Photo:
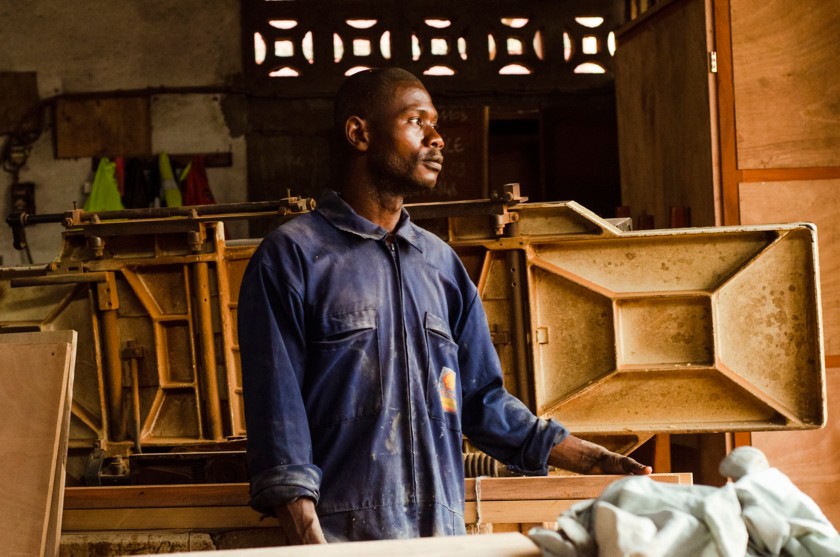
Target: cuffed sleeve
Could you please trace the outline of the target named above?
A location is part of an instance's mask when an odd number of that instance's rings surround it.
[[[274,515],[274,507],[301,497],[310,497],[317,503],[320,496],[319,488],[321,481],[321,471],[316,465],[297,465],[279,466],[266,470],[251,478],[250,493],[250,505],[261,514]]]
[[[282,246],[269,238],[254,254],[245,272],[240,290],[238,313],[238,327],[242,373],[245,421],[248,433],[247,460],[251,483],[251,504],[257,511],[273,515],[273,508],[304,495],[318,500],[322,472],[312,461],[312,444],[303,393],[303,386],[306,361],[306,348],[303,304],[299,293],[294,245]]]
[[[548,457],[552,447],[564,439],[569,433],[559,422],[536,417],[522,402],[504,389],[501,366],[490,337],[485,313],[476,295],[467,310],[465,323],[459,335],[459,363],[462,375],[463,416],[462,423],[463,431],[473,445],[502,462],[515,472],[528,475],[546,475],[548,471]]]

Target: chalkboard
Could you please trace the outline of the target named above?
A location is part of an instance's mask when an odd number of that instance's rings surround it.
[[[420,203],[489,198],[488,185],[488,166],[487,156],[489,109],[485,106],[449,106],[436,103],[439,115],[438,129],[445,143],[443,169],[438,178],[436,188],[432,191],[410,196],[406,199],[406,203]]]

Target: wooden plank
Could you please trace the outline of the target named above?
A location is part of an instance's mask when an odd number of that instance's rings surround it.
[[[163,485],[141,486],[91,487],[69,487],[65,489],[64,506],[65,510],[180,507],[249,506],[248,483],[226,484]],[[581,499],[596,497],[609,483],[626,476],[614,475],[598,475],[582,476],[568,476],[485,478],[480,479],[482,501],[521,500]],[[691,483],[691,474],[653,474],[652,479],[670,483]],[[465,483],[466,501],[476,501],[476,479],[466,479]]]
[[[64,532],[153,530],[162,529],[186,529],[200,531],[224,529],[277,527],[278,523],[273,518],[263,518],[259,513],[247,506],[192,506],[186,507],[174,507],[69,509],[64,509],[62,527]]]
[[[465,503],[464,516],[465,523],[470,524],[477,523],[480,514],[481,523],[518,523],[555,522],[560,515],[574,505],[589,499],[562,499],[558,500],[521,500],[499,501],[483,501],[479,504],[472,502]]]
[[[824,429],[807,431],[757,432],[752,433],[752,445],[765,453],[771,465],[784,472],[798,488],[813,499],[832,524],[840,526],[840,492],[837,488],[840,483],[840,464],[837,459],[837,455],[840,450],[840,424],[836,418],[829,421]],[[829,409],[829,416],[836,415],[838,403],[832,404],[840,394],[840,368],[828,369],[826,374]]]
[[[247,483],[228,484],[163,485],[145,486],[90,487],[70,487],[65,489],[64,510],[173,507],[249,506],[249,487]]]
[[[149,97],[145,96],[98,98],[61,98],[56,101],[55,136],[57,158],[68,158],[124,155],[129,156],[144,156],[151,155],[151,131]]]
[[[742,221],[746,224],[805,221],[816,222],[818,232],[821,290],[826,358],[826,387],[829,421],[824,429],[809,431],[785,432],[756,432],[752,434],[752,444],[763,451],[772,465],[778,467],[804,492],[813,498],[833,524],[840,524],[840,492],[835,488],[840,480],[840,465],[836,458],[840,445],[840,426],[834,418],[840,407],[837,402],[840,391],[840,268],[840,225],[836,217],[840,208],[840,179],[827,180],[748,183],[740,184]]]
[[[0,403],[3,425],[0,429],[0,445],[4,446],[0,460],[0,477],[4,478],[4,502],[0,515],[0,537],[4,542],[4,553],[14,555],[57,555],[61,527],[61,517],[72,390],[72,382],[77,337],[75,331],[51,331],[47,332],[7,334],[0,335],[0,360],[3,364],[0,374]]]
[[[248,506],[248,483],[230,484],[177,485],[69,488],[65,490],[64,513],[64,531],[131,530],[183,528],[200,530],[263,527],[277,527],[276,521],[262,517]],[[466,479],[465,486],[466,492],[465,519],[468,523],[476,522],[480,510],[482,522],[537,522],[554,521],[559,514],[578,501],[597,497],[610,482],[627,476],[611,475],[561,476]],[[692,484],[691,473],[653,474],[653,480],[677,484]],[[476,503],[477,483],[479,487],[480,503]]]
[[[738,184],[741,180],[741,172],[738,168],[736,148],[736,123],[732,60],[731,27],[729,0],[713,0],[714,28],[715,39],[714,48],[717,54],[718,70],[717,75],[718,113],[718,139],[720,154],[720,201],[721,223],[725,225],[739,225]]]
[[[654,451],[653,469],[658,472],[671,472],[671,440],[669,434],[658,434],[655,436]]]
[[[738,182],[762,182],[785,181],[807,181],[829,179],[840,179],[840,166],[833,167],[783,168],[753,169],[744,170],[740,172],[741,178]]]
[[[465,481],[465,501],[476,501],[476,483],[480,483],[479,492],[481,501],[540,500],[571,499],[585,499],[597,497],[611,483],[627,476],[619,475],[571,475],[567,476],[521,477],[500,478],[486,477],[479,480],[470,478]],[[692,484],[692,474],[680,473],[670,473],[668,474],[654,474],[650,477],[657,481],[680,484]]]
[[[836,218],[840,211],[840,179],[827,180],[745,183],[740,184],[739,189],[741,212],[741,223],[747,225],[756,224],[802,222],[812,222],[816,224],[819,253],[821,297],[823,313],[825,350],[828,355],[840,355],[840,221]]]
[[[139,508],[100,508],[64,509],[63,526],[65,532],[150,530],[163,529],[184,529],[199,530],[277,527],[277,522],[271,518],[265,518],[247,506],[173,506],[169,507]],[[585,499],[570,499],[566,500],[527,500],[495,501],[469,502],[465,504],[464,517],[466,524],[477,523],[479,506],[482,523],[551,522],[573,505]]]
[[[395,556],[406,557],[541,557],[541,550],[524,535],[517,533],[506,533],[475,536],[454,536],[410,539],[404,540],[389,540],[302,546],[226,550],[213,553],[229,557],[320,557],[340,556],[391,557]]]
[[[840,166],[840,89],[837,85],[840,63],[837,53],[840,48],[840,2],[804,2],[794,3],[784,0],[731,0],[731,34],[734,72],[734,88],[737,119],[737,144],[739,169],[817,167]]]

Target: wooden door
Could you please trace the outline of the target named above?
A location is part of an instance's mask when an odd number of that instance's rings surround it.
[[[617,48],[615,56],[615,71],[622,200],[629,208],[634,219],[643,214],[653,217],[653,227],[669,227],[671,206],[690,208],[692,226],[713,226],[721,222],[718,205],[716,86],[709,62],[712,41],[711,0],[674,0],[661,3],[617,31]]]

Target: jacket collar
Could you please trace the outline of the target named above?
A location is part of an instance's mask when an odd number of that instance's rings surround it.
[[[316,211],[322,215],[325,219],[338,229],[367,239],[382,240],[388,235],[389,231],[357,214],[354,209],[343,200],[338,193],[332,190],[326,190],[317,201]],[[411,221],[406,209],[402,207],[400,219],[393,234],[403,239],[419,251],[423,253],[422,237],[417,228]]]

